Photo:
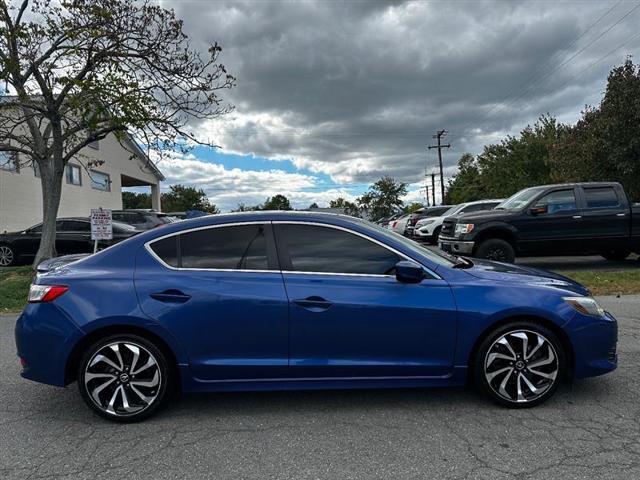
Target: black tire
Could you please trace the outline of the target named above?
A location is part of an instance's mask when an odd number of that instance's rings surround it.
[[[438,242],[441,230],[441,226],[438,227],[437,226],[432,235],[431,244],[436,245],[438,245]]]
[[[173,391],[174,376],[165,354],[152,342],[140,336],[131,334],[116,334],[104,338],[94,343],[85,351],[79,364],[77,379],[80,394],[89,407],[101,416],[112,421],[127,423],[137,422],[146,419],[157,411],[168,397],[169,392]],[[111,364],[103,360],[95,361],[98,355],[106,356]],[[130,346],[137,347],[139,355],[134,361],[135,351]],[[121,360],[112,346],[117,345]],[[99,378],[86,378],[97,375],[104,375]],[[138,411],[127,412],[127,407]],[[147,404],[142,398],[151,399]],[[116,403],[109,408],[109,401]],[[104,382],[109,384],[103,388]],[[92,396],[92,391],[97,399]],[[126,406],[123,399],[127,400]],[[106,377],[111,375],[113,379]],[[150,366],[144,367],[152,362]]]
[[[536,406],[546,401],[554,394],[566,372],[567,358],[563,345],[552,331],[540,324],[528,321],[514,321],[495,329],[482,341],[472,362],[472,378],[475,385],[481,392],[500,405],[511,408],[527,408]],[[520,354],[519,360],[512,361],[498,357],[490,358],[490,354],[496,353],[495,349],[499,347],[498,354],[511,355],[503,344],[499,342],[506,337],[514,353]],[[529,338],[527,350],[530,358],[522,358],[525,344],[521,337],[522,333]],[[539,376],[539,371],[546,375],[552,375],[555,368],[554,380]],[[533,350],[541,336],[545,342],[535,351]],[[546,362],[550,357],[555,359],[549,364],[537,366],[540,362]],[[493,375],[504,368],[511,369],[499,374]],[[535,388],[538,393],[528,387],[527,382]],[[508,395],[511,399],[499,392],[501,391]],[[523,399],[517,399],[521,393]],[[520,381],[520,392],[517,388]]]
[[[630,255],[631,251],[630,250],[614,249],[613,250],[609,250],[601,253],[601,256],[607,260],[614,261],[622,261],[626,259]]]
[[[515,259],[515,251],[512,245],[505,240],[493,238],[495,239],[487,239],[481,242],[474,255],[479,258],[484,259],[508,263],[513,263]]]
[[[16,265],[18,258],[18,256],[15,250],[11,245],[7,244],[0,244],[0,267],[6,267]]]

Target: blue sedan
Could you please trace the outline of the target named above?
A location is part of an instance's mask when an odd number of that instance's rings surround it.
[[[16,344],[24,378],[63,387],[76,380],[83,400],[100,415],[116,421],[137,421],[151,415],[175,392],[260,390],[460,386],[470,380],[487,396],[506,407],[531,407],[551,398],[561,381],[604,374],[616,368],[617,321],[597,304],[586,288],[562,276],[528,268],[438,254],[385,229],[351,217],[303,212],[251,212],[196,218],[149,231],[86,258],[61,259],[42,265],[29,293],[29,303],[16,323]]]

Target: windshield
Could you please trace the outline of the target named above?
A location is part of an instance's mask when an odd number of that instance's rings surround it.
[[[450,267],[458,263],[457,258],[440,251],[434,251],[427,248],[418,243],[403,236],[366,220],[358,219],[353,220],[358,220],[367,226],[385,237],[401,243],[408,248],[429,258],[430,260],[439,265]]]
[[[532,187],[518,192],[496,206],[495,209],[513,210],[517,210],[522,208],[528,204],[534,197],[542,191],[546,187]]]
[[[462,205],[454,205],[439,215],[440,216],[445,217],[453,215],[461,206]]]

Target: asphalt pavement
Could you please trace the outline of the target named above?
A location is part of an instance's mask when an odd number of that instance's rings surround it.
[[[534,409],[509,410],[491,404],[467,388],[443,389],[333,391],[188,395],[145,423],[130,425],[111,424],[90,412],[81,401],[74,384],[65,390],[20,379],[13,338],[14,316],[0,317],[0,476],[3,480],[45,478],[76,479],[386,479],[629,479],[640,478],[640,295],[619,298],[603,297],[601,303],[618,317],[620,324],[619,369],[611,374],[563,386],[552,400]]]

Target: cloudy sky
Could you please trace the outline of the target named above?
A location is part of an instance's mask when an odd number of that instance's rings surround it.
[[[640,54],[640,3],[636,1],[508,1],[348,1],[328,0],[313,2],[262,0],[245,1],[161,0],[162,5],[176,10],[195,46],[204,49],[207,43],[218,42],[223,46],[222,61],[237,79],[237,87],[223,96],[236,110],[220,120],[205,122],[197,126],[203,137],[213,139],[221,148],[215,151],[202,148],[160,163],[168,184],[179,183],[201,187],[224,212],[236,207],[238,203],[256,204],[279,192],[289,197],[296,208],[304,208],[314,201],[323,206],[338,196],[353,198],[382,175],[390,175],[411,185],[407,201],[424,200],[424,174],[436,171],[436,150],[427,150],[437,129],[447,129],[451,148],[444,152],[446,178],[454,174],[457,160],[465,152],[479,153],[484,145],[517,132],[547,112],[566,122],[575,122],[585,105],[599,103],[609,70],[628,56]]]

